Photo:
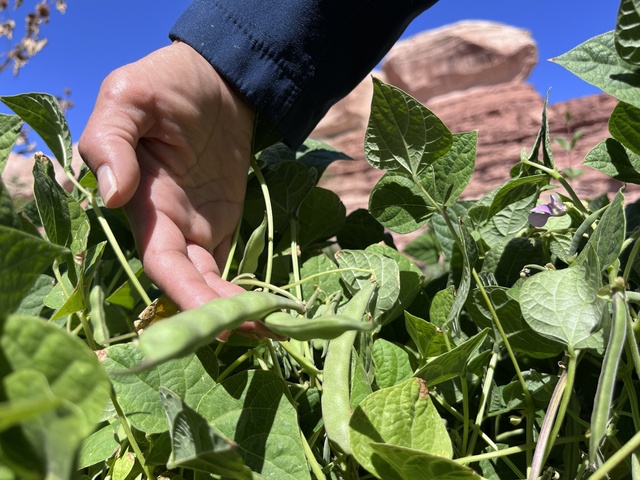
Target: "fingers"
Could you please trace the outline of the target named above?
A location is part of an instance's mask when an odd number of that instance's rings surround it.
[[[128,66],[114,72],[105,80],[100,90],[94,110],[79,142],[80,155],[97,176],[101,195],[106,205],[111,208],[122,206],[132,197],[138,185],[140,173],[135,150],[139,140],[150,127],[152,123],[151,102],[148,91],[145,95],[143,86],[147,83],[135,76],[135,67]]]

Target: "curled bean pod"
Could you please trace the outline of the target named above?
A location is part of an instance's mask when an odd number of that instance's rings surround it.
[[[264,318],[263,322],[267,328],[277,334],[286,336],[301,341],[308,341],[314,339],[333,339],[348,331],[370,331],[375,327],[374,324],[361,321],[342,315],[329,315],[320,317],[313,319],[309,319],[302,317],[295,317],[283,312],[275,312]]]
[[[238,294],[231,297],[214,299],[198,308],[180,313],[169,318],[153,324],[140,336],[140,347],[146,358],[153,364],[180,357],[195,351],[199,348],[212,342],[222,333],[227,330],[234,330],[247,321],[255,321],[275,311],[283,309],[291,309],[302,313],[304,309],[301,304],[286,298],[268,293],[251,291]]]
[[[321,401],[321,407],[326,432],[329,439],[333,442],[345,453],[351,454],[348,425],[351,417],[349,380],[350,376],[351,354],[357,331],[347,331],[335,339],[330,341],[323,369],[323,391]],[[367,311],[370,301],[377,288],[377,283],[371,282],[359,290],[344,308],[342,314],[354,320],[361,321],[363,316]]]

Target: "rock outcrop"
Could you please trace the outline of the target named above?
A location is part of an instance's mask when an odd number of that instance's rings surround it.
[[[437,96],[478,86],[492,85],[508,82],[524,81],[538,61],[536,45],[529,32],[514,27],[486,21],[463,21],[457,23],[421,33],[398,43],[390,51],[382,68],[388,82],[402,89],[420,101],[425,102]]]
[[[511,27],[484,22],[461,22],[456,24],[421,34],[398,43],[391,51],[382,67],[382,79],[403,89],[418,99],[440,117],[453,132],[478,130],[478,148],[474,175],[464,194],[463,198],[478,198],[508,179],[509,170],[519,160],[522,149],[530,152],[540,126],[544,100],[526,80],[537,58],[536,47],[528,32]],[[367,78],[354,92],[336,105],[312,135],[323,140],[355,159],[335,162],[326,172],[321,185],[337,192],[349,211],[366,206],[370,190],[382,173],[369,166],[364,159],[363,145],[369,109],[365,101],[371,98],[372,86],[371,78]],[[585,172],[571,183],[581,199],[617,191],[621,184],[580,163],[588,151],[608,136],[607,121],[617,101],[608,95],[600,94],[552,104],[547,108],[551,136],[569,139],[580,129],[583,135],[569,154],[554,142],[553,149],[556,162],[560,168],[579,168]],[[348,116],[343,112],[349,112],[349,126],[341,131],[329,119]],[[638,198],[640,193],[634,185],[626,190],[628,200]]]

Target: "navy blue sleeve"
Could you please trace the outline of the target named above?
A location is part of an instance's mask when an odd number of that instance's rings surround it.
[[[275,126],[287,144],[295,148],[304,140],[332,105],[351,91],[378,63],[416,16],[434,4],[437,0],[293,0],[194,0],[172,28],[170,38],[187,43],[207,59],[222,76],[249,100],[256,110],[267,117]]]

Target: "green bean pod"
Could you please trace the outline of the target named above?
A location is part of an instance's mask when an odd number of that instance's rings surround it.
[[[330,341],[325,360],[323,372],[323,391],[321,401],[321,405],[325,428],[328,438],[347,454],[351,453],[348,425],[351,417],[349,380],[350,376],[351,355],[357,332],[351,330]],[[376,290],[378,285],[372,282],[359,290],[344,308],[342,314],[354,320],[361,321],[363,316],[367,311],[370,301]]]
[[[628,317],[629,314],[624,292],[619,291],[613,294],[613,315],[609,340],[603,360],[602,367],[594,401],[591,419],[591,433],[589,445],[589,459],[592,464],[595,462],[600,445],[605,435],[610,416],[610,410],[613,399],[615,383],[617,378],[617,372],[626,337]]]
[[[259,258],[263,251],[266,244],[267,222],[267,216],[265,215],[263,220],[259,226],[252,232],[246,244],[243,256],[238,269],[238,274],[249,273],[255,273],[258,267]]]
[[[156,322],[146,329],[140,337],[139,343],[142,351],[147,359],[154,364],[183,356],[195,351],[199,348],[212,342],[226,330],[234,330],[247,321],[255,321],[275,311],[282,309],[290,309],[300,312],[305,311],[302,305],[289,299],[269,293],[251,291],[242,293],[229,297],[215,299],[196,309],[182,312],[167,319]]]
[[[324,339],[328,340],[333,339],[348,331],[369,331],[374,329],[375,325],[372,323],[365,322],[342,315],[329,315],[311,319],[300,316],[294,317],[287,313],[281,312],[275,312],[265,317],[262,321],[266,327],[275,333],[301,341],[307,341],[315,339]]]

